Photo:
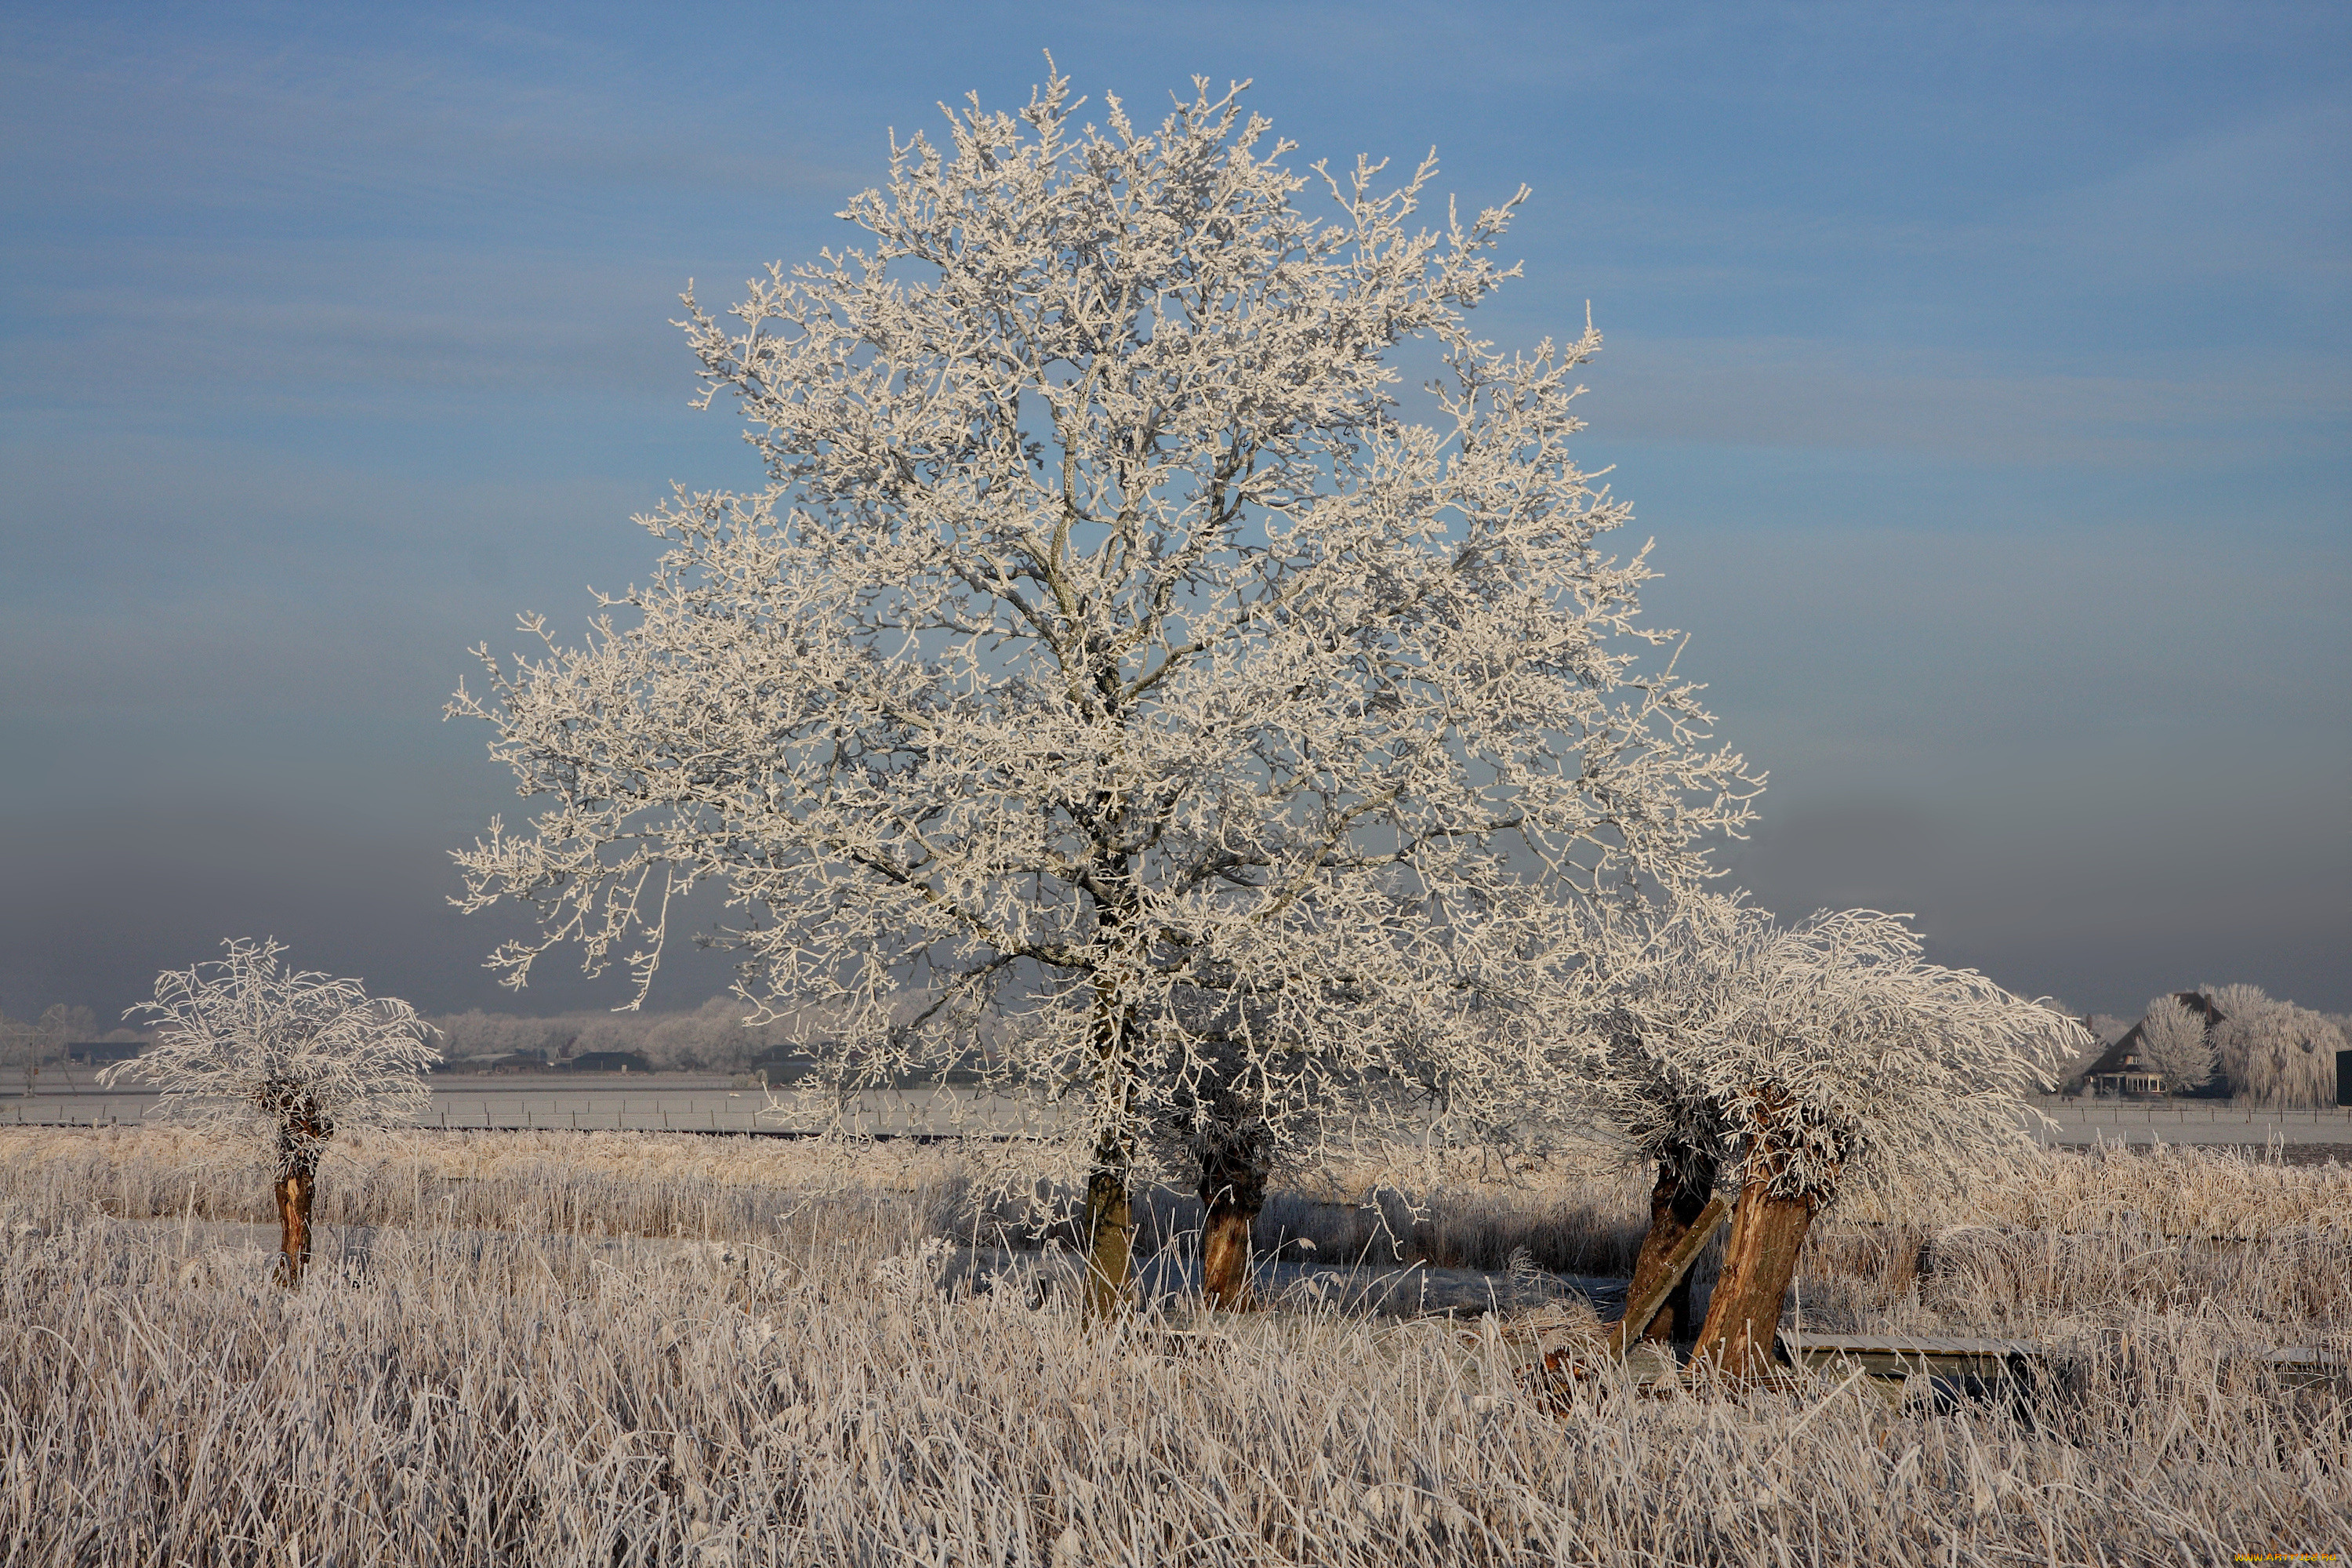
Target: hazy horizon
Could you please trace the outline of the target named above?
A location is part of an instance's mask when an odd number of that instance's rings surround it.
[[[2319,5],[1788,10],[1174,5],[616,9],[19,6],[1,20],[1,465],[0,1010],[18,1018],[58,1001],[112,1015],[230,936],[278,936],[299,965],[356,975],[430,1012],[564,1013],[625,1001],[628,982],[551,968],[518,997],[479,966],[512,924],[457,915],[448,852],[520,807],[479,726],[439,720],[478,641],[509,650],[518,611],[575,637],[599,588],[644,580],[656,552],[628,519],[668,492],[757,481],[730,411],[697,414],[677,291],[721,308],[762,268],[851,239],[833,214],[886,171],[887,136],[938,125],[937,100],[1024,101],[1050,47],[1096,115],[1114,90],[1144,120],[1194,75],[1255,79],[1249,100],[1309,162],[1437,152],[1465,211],[1535,187],[1506,251],[1527,265],[1477,325],[1505,347],[1600,326],[1581,454],[1637,511],[1621,548],[1657,540],[1648,618],[1692,634],[1679,668],[1707,682],[1720,736],[1772,774],[1758,834],[1723,857],[1728,881],[1790,917],[1842,905],[1916,913],[1935,958],[2081,1008],[2133,1016],[2157,992],[2242,980],[2326,1012],[2352,1011],[2352,14]],[[691,1009],[726,985],[725,956],[677,951],[651,1005]]]

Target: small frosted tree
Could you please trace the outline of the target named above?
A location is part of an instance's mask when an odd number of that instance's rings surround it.
[[[20,1067],[25,1079],[22,1093],[28,1099],[37,1092],[40,1037],[36,1026],[0,1015],[0,1058]]]
[[[544,651],[509,666],[487,656],[490,691],[451,709],[494,723],[493,752],[542,804],[528,837],[501,830],[460,856],[471,910],[513,897],[537,908],[541,933],[494,956],[512,984],[554,943],[577,942],[591,973],[621,953],[651,983],[675,898],[707,879],[725,884],[755,1016],[825,1019],[813,1093],[836,1108],[908,1078],[975,1072],[997,1118],[1042,1103],[1086,1184],[1092,1306],[1105,1310],[1127,1277],[1131,1182],[1153,1164],[1201,1188],[1211,1298],[1235,1300],[1270,1163],[1392,1128],[1507,1127],[1496,1070],[1561,892],[1630,864],[1662,880],[1696,874],[1706,837],[1744,824],[1757,783],[1706,739],[1694,686],[1635,658],[1670,636],[1638,620],[1645,563],[1602,551],[1629,514],[1572,460],[1574,373],[1598,337],[1505,355],[1469,333],[1465,313],[1509,275],[1492,260],[1508,206],[1429,233],[1411,226],[1434,164],[1383,192],[1377,164],[1318,182],[1330,209],[1310,216],[1265,123],[1202,84],[1152,132],[1109,100],[1103,127],[1079,126],[1059,76],[1017,114],[951,113],[949,147],[893,142],[889,180],[843,213],[872,243],[756,282],[730,326],[687,301],[706,395],[736,398],[773,483],[754,496],[686,494],[643,521],[668,552],[575,649],[528,619]],[[1413,337],[1434,348],[1430,424],[1402,418],[1391,353]]]
[[[431,1032],[404,1001],[369,997],[359,981],[288,970],[278,942],[230,939],[225,959],[159,974],[153,999],[127,1012],[155,1031],[155,1045],[141,1058],[110,1067],[100,1079],[110,1084],[127,1076],[148,1079],[161,1091],[151,1116],[226,1135],[265,1152],[272,1163],[282,1242],[281,1280],[299,1283],[310,1252],[310,1219],[318,1165],[328,1141],[341,1129],[411,1121],[428,1098],[424,1075],[440,1057],[428,1042]]]
[[[2203,1015],[2184,1005],[2177,996],[2168,994],[2151,999],[2140,1023],[2142,1058],[2163,1077],[2167,1092],[2176,1093],[2200,1087],[2213,1079],[2217,1055]]]
[[[1871,911],[1822,912],[1791,928],[1758,934],[1742,958],[1750,990],[1706,1069],[1713,1093],[1741,1137],[1738,1201],[1720,1278],[1698,1337],[1700,1351],[1730,1371],[1754,1373],[1769,1360],[1780,1310],[1812,1217],[1849,1185],[1945,1175],[1963,1181],[1984,1163],[2028,1148],[2026,1095],[2044,1089],[2085,1044],[2081,1025],[2001,989],[1979,974],[1924,963],[1917,940],[1898,917]]]
[[[1697,1338],[1701,1352],[1735,1374],[1753,1374],[1769,1362],[1780,1310],[1812,1217],[1851,1187],[1946,1173],[1961,1178],[1983,1161],[2025,1146],[2026,1093],[2043,1088],[2088,1042],[2081,1025],[1968,973],[1924,963],[1917,940],[1899,918],[1870,911],[1822,912],[1789,927],[1735,900],[1694,893],[1663,915],[1620,917],[1594,941],[1597,1037],[1562,1054],[1583,1088],[1566,1089],[1567,1101],[1598,1109],[1659,1164],[1658,1198],[1674,1199],[1720,1171],[1738,1191],[1721,1273]],[[1654,1199],[1654,1231],[1688,1224],[1683,1207]]]

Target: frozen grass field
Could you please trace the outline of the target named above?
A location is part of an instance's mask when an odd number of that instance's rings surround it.
[[[2288,1389],[2242,1353],[2276,1346],[2352,1347],[2352,1167],[2285,1165],[2216,1150],[2045,1155],[1969,1194],[1914,1194],[1826,1218],[1810,1247],[1794,1309],[1808,1326],[2032,1336],[2059,1347],[2052,1385],[2010,1403],[1894,1396],[1872,1383],[1811,1378],[1772,1392],[1580,1390],[1561,1415],[1520,1389],[1525,1338],[1576,1320],[1397,1321],[1278,1311],[1088,1331],[1063,1300],[939,1289],[928,1258],[1015,1217],[971,1197],[951,1146],[897,1144],[856,1155],[782,1142],[628,1135],[377,1133],[321,1170],[320,1262],[299,1292],[269,1284],[274,1232],[226,1229],[271,1217],[265,1179],[168,1131],[0,1131],[6,1304],[0,1313],[0,1559],[12,1563],[1790,1563],[2229,1562],[2239,1553],[2352,1549],[2352,1444],[2344,1384]],[[1261,1243],[1385,1249],[1444,1266],[1623,1274],[1638,1238],[1640,1184],[1599,1168],[1552,1171],[1515,1190],[1461,1184],[1429,1195],[1423,1218],[1339,1201],[1379,1173],[1349,1173],[1270,1205]],[[1181,1233],[1185,1205],[1162,1200],[1152,1223]]]

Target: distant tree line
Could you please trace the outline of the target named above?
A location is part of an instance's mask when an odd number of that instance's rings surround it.
[[[429,1018],[450,1061],[530,1056],[553,1063],[595,1052],[635,1052],[657,1070],[747,1071],[793,1057],[793,1024],[781,1018],[755,1027],[744,1023],[745,1005],[740,999],[721,993],[692,1011],[617,1013],[595,1009],[549,1016],[528,1016],[473,1010]],[[34,1074],[67,1060],[70,1047],[94,1042],[146,1044],[152,1033],[117,1025],[110,1029],[91,1007],[57,1004],[27,1021],[0,1015],[0,1065]]]
[[[90,1042],[143,1042],[147,1037],[142,1032],[124,1027],[102,1028],[97,1015],[89,1006],[55,1004],[43,1010],[34,1020],[17,1020],[0,1013],[0,1065],[16,1068],[35,1080],[43,1067],[67,1060],[71,1047]]]
[[[745,1024],[746,1005],[740,998],[721,993],[694,1010],[668,1013],[588,1011],[537,1018],[475,1010],[431,1017],[427,1021],[440,1035],[444,1058],[453,1064],[519,1056],[535,1057],[553,1064],[594,1052],[635,1052],[656,1070],[746,1072],[763,1065],[783,1063],[795,1056],[793,1023],[781,1019],[756,1026]]]

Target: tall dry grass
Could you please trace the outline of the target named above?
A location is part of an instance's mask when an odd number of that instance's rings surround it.
[[[951,1170],[898,1172],[860,1205],[759,1210],[723,1245],[592,1239],[702,1234],[682,1195],[725,1152],[707,1140],[370,1140],[343,1177],[352,1210],[380,1227],[288,1293],[269,1285],[268,1240],[222,1245],[154,1134],[0,1136],[0,1562],[341,1563],[1738,1563],[2227,1562],[2239,1552],[2344,1550],[2352,1516],[2352,1428],[2342,1388],[2287,1389],[2235,1353],[2284,1330],[2342,1337],[2344,1302],[2217,1272],[2216,1286],[2273,1296],[2189,1302],[2025,1271],[2000,1288],[2060,1309],[2043,1326],[2060,1345],[2062,1377],[2016,1404],[1890,1403],[1865,1385],[1645,1398],[1610,1385],[1577,1394],[1564,1418],[1522,1394],[1499,1334],[1423,1321],[1379,1327],[1335,1318],[1251,1315],[1180,1335],[1150,1321],[1093,1331],[1011,1295],[942,1296],[908,1258],[960,1215]],[[1965,1316],[1993,1310],[1992,1266],[1933,1257],[1901,1289],[1836,1250],[1894,1228],[1851,1224],[1809,1257],[1806,1307],[1838,1278],[1894,1290],[1889,1309]],[[2216,1214],[2302,1213],[2337,1180],[2184,1155]],[[1505,1193],[1436,1194],[1422,1209],[1433,1242],[1507,1230]],[[737,1190],[840,1196],[839,1172],[790,1170],[793,1152]],[[2073,1215],[2141,1191],[2146,1167],[2084,1168]],[[1571,1183],[1528,1200],[1521,1239],[1577,1214]],[[471,1177],[459,1209],[418,1198],[428,1174]],[[633,1181],[672,1180],[673,1202],[630,1208],[615,1194]],[[2309,1252],[2266,1264],[2267,1279],[2312,1274],[2341,1260]]]
[[[2294,1165],[2257,1152],[2170,1144],[2138,1153],[2119,1148],[2042,1153],[1964,1190],[1940,1189],[1889,1195],[1827,1215],[1811,1237],[1798,1281],[1799,1310],[1824,1331],[1885,1329],[2040,1339],[2085,1324],[2151,1311],[2235,1324],[2243,1334],[2279,1343],[2338,1343],[2352,1328],[2352,1165]]]
[[[718,1239],[767,1236],[782,1216],[824,1199],[912,1198],[928,1212],[961,1186],[952,1149],[902,1141],[850,1148],[826,1142],[632,1132],[464,1132],[375,1130],[332,1141],[320,1172],[315,1222],[330,1226],[423,1226]],[[276,1223],[268,1170],[251,1152],[167,1127],[0,1130],[0,1203],[102,1213],[117,1217]]]

